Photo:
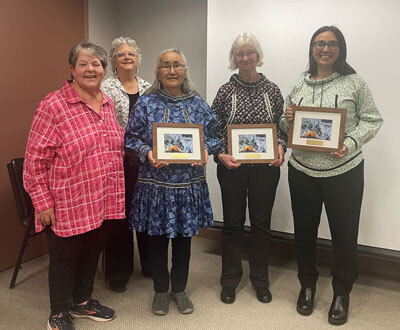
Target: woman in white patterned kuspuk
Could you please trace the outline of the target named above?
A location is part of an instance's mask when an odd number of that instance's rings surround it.
[[[140,95],[141,95],[150,87],[150,83],[136,75],[142,58],[140,50],[134,40],[129,37],[119,37],[113,40],[111,49],[109,55],[114,74],[113,76],[104,80],[101,86],[102,90],[114,101],[117,120],[120,126],[125,129],[128,121],[129,114]],[[115,292],[124,292],[134,268],[133,258],[134,254],[134,245],[132,231],[129,229],[128,220],[114,222],[107,241],[105,251],[105,276],[108,282],[110,289]],[[126,216],[128,217],[131,207],[132,196],[137,180],[139,162],[137,158],[127,153],[124,160],[125,186],[125,196]],[[151,276],[151,272],[149,264],[147,234],[136,232],[136,237],[141,266],[143,275],[147,276]]]
[[[331,271],[334,295],[328,315],[328,322],[338,325],[346,322],[349,308],[349,295],[353,285],[358,276],[357,249],[357,240],[364,179],[362,146],[374,137],[383,123],[383,119],[376,107],[369,89],[364,81],[346,61],[346,45],[344,37],[340,30],[333,26],[325,26],[318,29],[312,36],[309,48],[309,69],[293,87],[285,101],[286,111],[280,122],[281,129],[288,132],[288,126],[293,120],[293,105],[314,107],[342,108],[347,109],[344,145],[339,152],[331,153],[293,149],[289,162],[289,182],[295,231],[295,242],[298,266],[298,276],[301,284],[301,288],[297,302],[297,310],[300,314],[309,315],[313,312],[314,298],[318,273],[316,266],[316,241],[323,203],[328,217],[332,240],[333,258]]]

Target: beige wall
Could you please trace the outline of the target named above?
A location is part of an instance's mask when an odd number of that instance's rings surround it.
[[[72,45],[86,36],[85,27],[87,23],[87,1],[77,0],[60,1],[48,0],[35,1],[17,0],[10,1],[0,0],[0,35],[2,71],[0,77],[0,119],[2,126],[0,133],[0,212],[1,216],[0,245],[0,270],[13,266],[17,257],[24,230],[18,219],[7,171],[6,165],[12,158],[23,157],[34,110],[39,102],[47,93],[61,87],[64,80],[69,77],[68,62],[68,52]],[[47,245],[42,234],[32,239],[30,245],[26,251],[25,260],[47,252]]]

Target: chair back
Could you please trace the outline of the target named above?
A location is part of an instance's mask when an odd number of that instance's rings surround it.
[[[29,219],[33,216],[34,212],[33,205],[31,199],[25,190],[23,186],[23,166],[24,158],[16,158],[11,160],[11,162],[7,164],[8,171],[13,192],[17,210],[18,211],[18,215],[22,223],[26,227],[29,223]]]

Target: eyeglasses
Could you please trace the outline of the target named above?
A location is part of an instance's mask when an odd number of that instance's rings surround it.
[[[131,52],[127,53],[119,53],[119,52],[116,54],[118,58],[120,58],[127,57],[132,58],[136,57],[136,54]]]
[[[176,64],[171,65],[169,64],[164,64],[159,66],[158,69],[164,72],[169,72],[171,69],[172,67],[175,71],[179,71],[182,70],[185,66],[184,64],[178,63]]]
[[[235,53],[235,56],[238,58],[244,58],[245,56],[250,57],[252,57],[256,55],[258,53],[255,51],[247,51],[249,52],[244,53],[246,52],[239,52]]]
[[[336,50],[339,46],[339,43],[336,41],[331,41],[327,43],[324,41],[316,41],[318,42],[314,42],[313,45],[316,49],[321,50],[325,48],[325,46],[328,46],[328,49],[332,50]]]

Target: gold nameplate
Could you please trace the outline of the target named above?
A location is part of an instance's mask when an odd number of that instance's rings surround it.
[[[186,153],[175,153],[171,155],[172,157],[172,159],[188,159],[188,154]]]
[[[245,154],[245,159],[259,159],[261,158],[261,154]]]
[[[324,144],[324,142],[320,140],[306,140],[306,144],[308,145],[323,146]]]

